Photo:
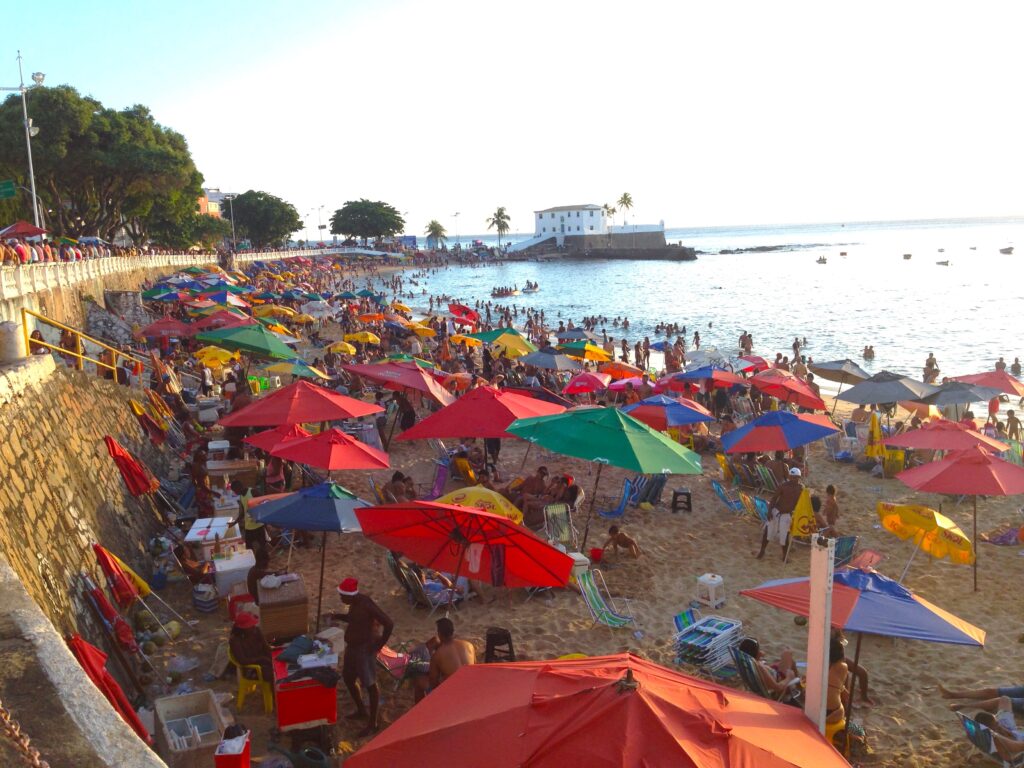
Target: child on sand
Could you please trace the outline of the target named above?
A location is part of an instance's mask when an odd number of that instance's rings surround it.
[[[616,555],[618,555],[619,549],[621,547],[629,552],[635,559],[639,557],[642,551],[637,541],[624,532],[623,533],[618,526],[612,525],[608,531],[609,537],[601,549],[607,550],[609,546],[612,546]]]

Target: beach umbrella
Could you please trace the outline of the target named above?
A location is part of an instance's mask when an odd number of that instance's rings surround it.
[[[381,383],[387,388],[399,391],[416,391],[435,400],[442,405],[449,405],[455,400],[454,396],[449,392],[435,379],[416,365],[402,362],[401,363],[342,365],[345,370],[367,379]]]
[[[562,394],[572,395],[590,393],[606,389],[611,381],[611,377],[607,374],[587,372],[582,372],[573,377],[562,390]]]
[[[896,403],[902,400],[920,400],[935,391],[935,387],[892,372],[882,371],[855,385],[845,392],[837,395],[837,399],[862,405]]]
[[[161,338],[170,337],[186,337],[191,335],[192,330],[191,326],[172,317],[164,317],[148,325],[140,331],[140,335],[144,337],[157,337]]]
[[[296,424],[284,424],[244,438],[244,442],[268,453],[285,442],[302,438],[310,437],[311,433]]]
[[[733,366],[734,370],[745,371],[753,370],[758,372],[770,369],[772,367],[765,358],[755,355],[744,355],[737,358],[737,363]]]
[[[294,357],[294,352],[285,345],[279,338],[259,324],[255,324],[200,333],[195,336],[198,341],[208,342],[229,350],[236,350],[263,357],[282,359],[289,359]]]
[[[935,559],[949,558],[953,564],[972,564],[974,560],[974,550],[970,540],[952,520],[933,509],[920,505],[887,503],[879,501],[876,506],[876,511],[883,528],[903,540],[914,538],[915,548],[898,581],[902,583],[917,552],[921,550]]]
[[[953,377],[953,381],[963,382],[997,389],[1001,392],[1020,397],[1024,397],[1024,384],[1004,371],[992,371],[975,374]]]
[[[704,422],[712,422],[716,419],[705,407],[691,400],[671,398],[663,395],[654,395],[622,408],[623,412],[659,431],[665,431],[671,427],[681,426]]]
[[[464,344],[470,347],[479,347],[483,345],[482,341],[474,336],[462,334],[455,334],[448,338],[452,343],[459,344]]]
[[[316,378],[325,379],[329,378],[327,374],[321,370],[313,367],[300,358],[292,358],[292,359],[272,364],[264,368],[267,373],[291,375],[307,378]]]
[[[272,301],[281,297],[277,294],[270,291],[264,291],[257,294],[253,297],[264,301]]]
[[[919,491],[943,494],[972,496],[973,506],[973,523],[972,540],[975,546],[975,557],[973,578],[975,591],[977,591],[977,496],[1006,496],[1024,494],[1024,468],[998,458],[978,445],[964,450],[951,452],[943,459],[900,472],[895,477],[909,487]]]
[[[88,677],[130,728],[148,745],[153,746],[153,740],[144,724],[118,683],[106,668],[107,655],[75,633],[68,639],[68,647],[80,664]]]
[[[779,369],[768,369],[753,376],[749,381],[753,386],[783,403],[792,403],[798,406],[812,410],[825,410],[826,406],[822,399],[811,390],[808,384],[790,372]]]
[[[508,334],[521,337],[523,335],[517,330],[510,327],[499,327],[491,330],[467,334],[466,335],[487,344],[492,343],[503,335]]]
[[[312,324],[318,321],[312,315],[304,314],[299,314],[292,318],[291,317],[291,322],[301,324]]]
[[[445,387],[453,391],[458,392],[468,390],[472,382],[474,375],[467,372],[455,372],[444,375],[442,379],[440,379]]]
[[[697,349],[686,353],[686,369],[710,366],[724,366],[729,362],[728,357],[715,347],[711,346]]]
[[[227,290],[208,292],[202,292],[199,296],[215,303],[241,308],[250,308],[250,304],[237,296],[233,292]]]
[[[605,361],[610,361],[610,355],[601,348],[588,341],[583,340],[559,345],[556,348],[569,356],[586,360]]]
[[[256,498],[250,501],[247,513],[256,521],[289,530],[321,532],[321,563],[318,594],[316,631],[319,632],[325,568],[326,532],[358,533],[361,529],[355,513],[358,508],[370,507],[369,503],[360,499],[342,486],[332,482],[324,482],[295,492]]]
[[[485,764],[491,768],[520,768],[524,766],[585,766],[596,768],[844,768],[848,764],[800,709],[698,678],[624,652],[618,655],[464,666],[416,706],[346,760],[346,768],[378,768],[414,764],[421,768],[448,768],[455,753],[467,764]]]
[[[448,306],[449,312],[454,316],[467,319],[474,323],[480,321],[479,313],[464,304],[456,303],[449,303]]]
[[[564,371],[579,370],[583,367],[582,363],[560,353],[552,347],[542,349],[519,358],[518,362],[530,366],[547,370]]]
[[[708,365],[679,373],[671,374],[668,378],[675,381],[689,381],[693,382],[702,381],[708,382],[710,388],[726,388],[738,385],[745,386],[750,382],[731,371],[717,366]]]
[[[41,228],[33,225],[23,220],[17,220],[16,222],[0,230],[0,239],[23,238],[28,238],[39,237],[47,233],[47,230]]]
[[[346,341],[337,341],[328,346],[328,351],[341,354],[352,355],[358,354],[356,348]]]
[[[347,334],[343,336],[344,341],[349,342],[358,342],[366,344],[380,344],[380,339],[377,335],[367,331],[360,331],[353,333]]]
[[[999,396],[1003,390],[976,384],[957,381],[950,381],[937,386],[934,392],[924,397],[919,398],[919,402],[931,405],[941,406],[956,405],[965,405],[973,402],[986,401]]]
[[[635,389],[641,387],[644,383],[644,378],[637,376],[624,378],[613,381],[607,387],[610,391],[617,392],[621,392],[625,391],[631,386]]]
[[[346,469],[387,469],[390,465],[390,459],[386,453],[348,435],[338,428],[332,428],[312,436],[289,441],[277,445],[270,451],[271,455],[287,460],[330,471]]]
[[[356,297],[366,298],[370,298],[375,297],[376,294],[372,291],[368,289],[362,289],[356,293]]]
[[[350,291],[344,291],[338,294],[338,298],[350,301],[359,299],[359,295]]]
[[[152,591],[147,582],[144,580],[111,552],[95,542],[92,546],[97,563],[104,575],[108,587],[118,606],[123,609],[128,608],[138,601],[154,619],[168,638],[174,640],[158,617],[146,603],[145,598],[151,595],[157,599],[187,627],[187,622],[158,595]]]
[[[553,452],[597,463],[598,467],[583,541],[585,545],[603,466],[608,465],[643,474],[701,474],[700,456],[687,448],[672,441],[668,436],[613,408],[589,408],[568,411],[557,415],[520,419],[508,427],[507,432]]]
[[[1008,445],[969,428],[960,423],[946,420],[930,421],[917,429],[883,440],[884,445],[893,447],[940,450],[961,450],[979,445],[993,452],[1001,452],[1009,449]]]
[[[104,439],[109,455],[114,461],[129,492],[134,497],[154,492],[159,489],[159,482],[150,471],[129,453],[119,442],[109,435],[105,435]]]
[[[642,376],[644,372],[640,368],[621,361],[610,361],[599,364],[598,372],[609,375],[612,379],[617,380],[628,379]]]
[[[391,304],[391,307],[396,310],[404,312],[412,312],[411,308],[404,304],[394,300]]]
[[[356,316],[360,321],[364,323],[370,323],[379,322],[384,320],[384,315],[381,313],[366,313]]]
[[[226,328],[231,328],[252,325],[256,322],[251,318],[241,316],[221,310],[216,310],[203,318],[191,324],[192,332],[200,332],[217,329]]]
[[[522,357],[537,351],[537,347],[519,334],[515,334],[505,333],[498,337],[492,344],[497,354],[507,358],[515,358]]]
[[[382,412],[383,408],[378,405],[355,399],[305,381],[300,380],[263,397],[255,402],[222,418],[218,423],[227,427],[276,426],[284,424],[312,423],[356,418]]]
[[[504,587],[565,587],[574,563],[572,559],[528,529],[502,516],[469,507],[431,502],[414,501],[396,504],[382,505],[356,510],[364,537],[425,567]]]
[[[233,359],[238,359],[238,353],[234,353],[216,346],[209,345],[193,353],[194,357],[205,363],[213,361],[224,364]]]
[[[593,341],[598,338],[595,334],[579,327],[555,332],[556,338],[560,341],[588,340]]]
[[[414,334],[421,337],[430,338],[436,337],[437,333],[434,329],[423,325],[413,324],[410,327]]]
[[[257,307],[252,314],[257,317],[295,317],[298,313],[294,310],[288,307],[274,304],[264,305],[266,306]]]
[[[817,376],[824,379],[842,384],[856,384],[871,378],[870,374],[848,358],[846,359],[809,364],[808,369]]]
[[[430,361],[404,353],[390,353],[387,357],[372,361],[370,364],[377,365],[386,364],[390,362],[404,362],[413,364],[422,369],[433,371],[437,368],[435,364]]]
[[[547,389],[541,386],[524,387],[506,386],[500,391],[510,394],[516,394],[529,398],[539,400],[561,406],[565,408],[573,407],[574,403]]]
[[[523,513],[503,495],[496,491],[478,485],[457,489],[434,500],[440,504],[449,504],[480,509],[487,512],[507,518],[516,524],[521,524],[523,520]]]
[[[815,441],[840,431],[825,414],[796,414],[786,411],[770,411],[748,423],[723,435],[722,444],[726,453],[739,453],[789,450]]]
[[[505,431],[516,419],[558,414],[566,411],[563,406],[487,386],[471,389],[467,394],[398,435],[397,440],[461,438],[503,438],[514,437]]]

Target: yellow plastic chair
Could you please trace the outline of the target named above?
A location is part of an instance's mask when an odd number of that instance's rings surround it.
[[[825,737],[828,742],[833,743],[835,735],[845,728],[846,722],[845,718],[837,722],[833,723],[825,722]]]
[[[237,707],[240,712],[243,707],[245,697],[251,693],[262,693],[263,702],[265,713],[269,715],[273,710],[273,682],[263,680],[262,668],[257,664],[241,665],[234,657],[229,647],[228,654],[229,662],[235,666],[238,680]],[[246,676],[247,674],[255,675],[255,677]]]
[[[454,459],[454,465],[456,471],[467,485],[477,485],[477,479],[468,459],[459,457]]]

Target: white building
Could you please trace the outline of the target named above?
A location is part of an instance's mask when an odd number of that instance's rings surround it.
[[[541,238],[555,236],[563,237],[569,235],[607,235],[608,229],[602,206],[593,204],[558,206],[542,210],[535,211],[535,237]]]

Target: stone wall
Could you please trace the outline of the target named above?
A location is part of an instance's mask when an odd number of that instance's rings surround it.
[[[30,595],[60,632],[78,631],[96,643],[100,637],[99,627],[78,624],[92,621],[81,591],[80,574],[85,571],[102,583],[91,547],[95,541],[107,547],[146,576],[149,570],[142,546],[157,529],[157,512],[149,497],[131,498],[114,463],[108,456],[103,439],[108,433],[157,470],[164,458],[145,439],[127,404],[130,391],[104,380],[54,364],[51,355],[37,356],[14,369],[0,370],[0,535],[0,549]]]

